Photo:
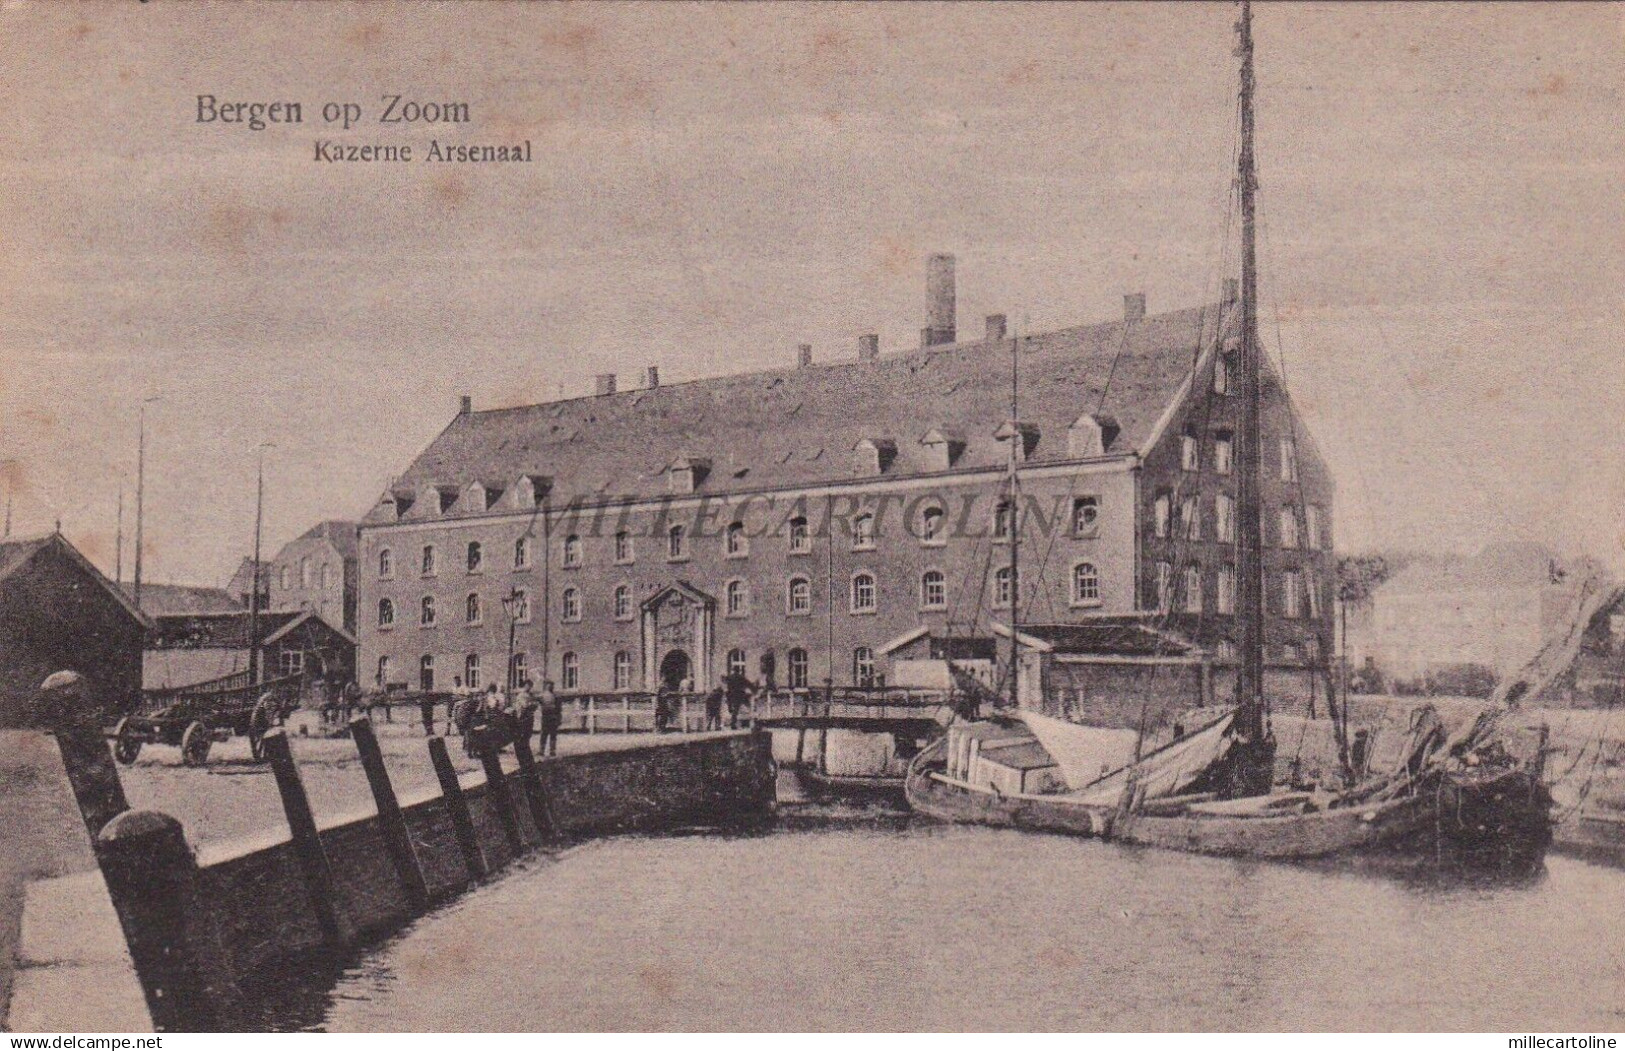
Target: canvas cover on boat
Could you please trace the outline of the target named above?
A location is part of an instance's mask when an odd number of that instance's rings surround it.
[[[1076,798],[1091,805],[1116,806],[1131,769],[1135,772],[1145,800],[1181,795],[1227,753],[1232,740],[1229,732],[1234,716],[1232,710],[1203,728],[1144,757],[1140,763],[1120,768],[1088,785],[1084,791],[1075,793]]]
[[[1102,728],[1074,723],[1024,709],[1017,714],[1059,766],[1068,789],[1075,791],[1096,782],[1105,774],[1132,762],[1137,734],[1133,730]]]

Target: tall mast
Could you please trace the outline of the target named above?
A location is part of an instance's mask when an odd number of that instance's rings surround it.
[[[250,684],[257,685],[260,680],[259,660],[260,656],[259,622],[260,604],[261,540],[263,512],[263,456],[265,447],[262,443],[258,451],[255,531],[252,560],[249,639],[250,647],[248,672]]]
[[[133,598],[137,609],[141,607],[144,512],[144,460],[145,438],[145,407],[148,399],[142,402],[139,412],[137,487],[136,502],[136,516],[133,587]]]
[[[1264,736],[1263,699],[1263,584],[1261,490],[1261,405],[1259,345],[1257,326],[1257,290],[1255,212],[1256,177],[1254,147],[1254,59],[1251,14],[1249,0],[1242,0],[1239,28],[1240,80],[1240,142],[1238,179],[1242,219],[1242,333],[1238,366],[1241,406],[1238,451],[1238,594],[1241,625],[1241,662],[1238,674],[1238,702],[1237,727],[1242,737],[1258,741]]]
[[[1008,494],[1011,553],[1010,565],[1011,613],[1010,702],[1013,707],[1019,706],[1018,690],[1019,644],[1019,557],[1021,532],[1018,443],[1024,442],[1019,420],[1019,329],[1012,340],[1010,383],[1011,434],[1009,440]]]
[[[121,484],[118,496],[117,511],[115,569],[115,584],[122,584],[123,529],[124,507],[124,496]]]

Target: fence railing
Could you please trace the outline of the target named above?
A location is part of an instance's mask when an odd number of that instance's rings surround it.
[[[740,713],[741,725],[771,719],[851,716],[915,718],[954,702],[952,691],[896,687],[841,687],[832,689],[805,688],[756,691]],[[652,692],[633,692],[562,694],[562,730],[589,733],[613,732],[626,733],[656,731],[659,697]],[[705,694],[697,692],[664,694],[667,707],[667,729],[678,732],[697,732],[706,728]],[[733,720],[725,704],[721,716],[726,726]]]

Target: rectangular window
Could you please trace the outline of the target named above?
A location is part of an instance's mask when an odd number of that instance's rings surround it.
[[[1185,573],[1184,590],[1184,607],[1186,612],[1193,613],[1203,613],[1204,598],[1203,591],[1203,578],[1200,566],[1193,565],[1188,567]]]
[[[1156,497],[1154,505],[1154,535],[1158,538],[1165,538],[1169,536],[1171,503],[1169,495],[1163,494]]]
[[[1321,606],[1318,583],[1316,576],[1312,571],[1305,571],[1304,576],[1304,583],[1307,615],[1312,619],[1319,619]]]
[[[1321,545],[1321,533],[1320,508],[1313,504],[1305,506],[1305,516],[1304,545],[1311,550],[1318,550]]]
[[[1155,608],[1159,611],[1167,612],[1171,607],[1172,575],[1172,565],[1165,561],[1159,561],[1155,568],[1154,593]]]
[[[304,652],[299,650],[283,650],[279,655],[279,668],[281,676],[285,677],[302,674],[304,664]]]
[[[1185,539],[1192,540],[1201,540],[1201,530],[1200,505],[1198,496],[1189,496],[1182,500],[1180,514],[1180,536]]]
[[[421,575],[426,576],[434,576],[437,570],[436,555],[436,548],[432,545],[426,545],[422,548],[421,557]]]
[[[1231,435],[1227,432],[1220,432],[1214,438],[1214,470],[1221,475],[1229,475],[1233,469],[1233,443]]]
[[[1297,570],[1286,570],[1281,573],[1282,605],[1282,616],[1286,618],[1298,618],[1302,611],[1302,576]]]
[[[1296,549],[1299,545],[1299,532],[1296,507],[1292,505],[1287,505],[1281,508],[1279,518],[1279,526],[1280,546],[1284,549]]]
[[[1219,542],[1228,543],[1233,543],[1235,539],[1235,526],[1234,503],[1233,498],[1227,494],[1221,493],[1215,497],[1215,526],[1216,538]]]
[[[1193,433],[1187,432],[1181,436],[1181,468],[1186,471],[1195,471],[1199,469],[1199,445],[1197,436]]]
[[[1280,479],[1285,482],[1297,482],[1299,478],[1298,465],[1295,444],[1292,438],[1286,437],[1280,439]]]
[[[1235,604],[1236,572],[1234,566],[1225,565],[1220,567],[1217,577],[1216,606],[1218,614],[1234,614]]]
[[[1074,537],[1092,537],[1098,534],[1099,497],[1093,495],[1076,497],[1073,502],[1072,513],[1072,529]]]

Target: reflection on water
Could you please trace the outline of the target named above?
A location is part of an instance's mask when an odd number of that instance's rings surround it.
[[[1625,1026],[1625,910],[1619,909],[1625,874],[1554,856],[1541,876],[1516,883],[1441,883],[1274,864],[1237,862],[1010,831],[937,826],[899,817],[821,808],[759,836],[618,837],[526,863],[363,956],[331,981],[317,981],[267,1007],[271,1027],[344,1031],[445,1030],[1322,1030],[1615,1031]]]

